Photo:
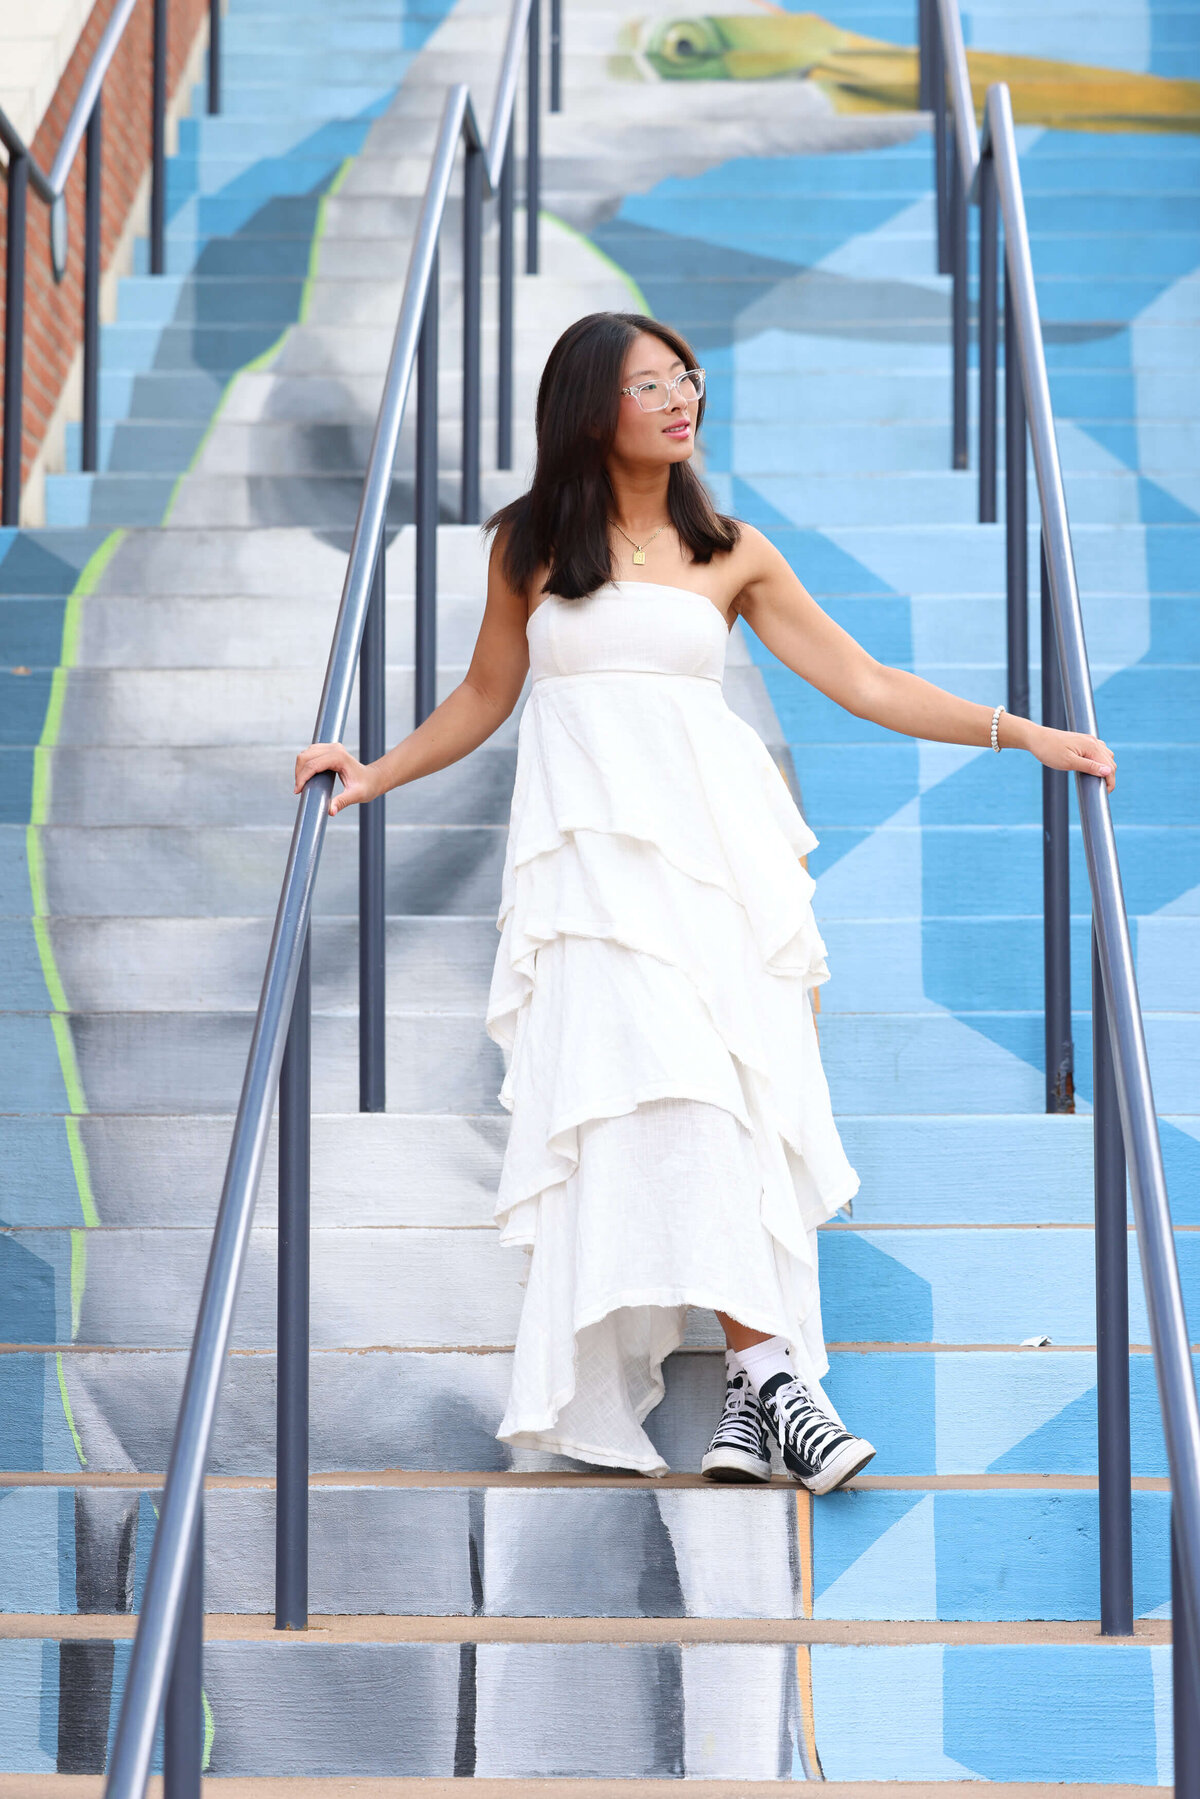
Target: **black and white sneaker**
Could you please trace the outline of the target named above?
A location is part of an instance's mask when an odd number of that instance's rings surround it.
[[[726,1483],[768,1481],[771,1473],[771,1442],[768,1421],[758,1396],[745,1373],[740,1370],[728,1378],[723,1413],[701,1466],[701,1473],[710,1480]]]
[[[873,1458],[875,1451],[871,1443],[853,1436],[818,1406],[808,1388],[798,1378],[781,1373],[764,1382],[759,1394],[762,1407],[778,1440],[786,1469],[818,1496],[833,1491],[854,1476]]]

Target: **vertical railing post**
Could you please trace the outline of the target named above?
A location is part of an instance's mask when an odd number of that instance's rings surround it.
[[[481,500],[480,494],[482,243],[484,152],[478,145],[467,144],[464,169],[462,266],[463,270],[462,423],[462,462],[460,516],[464,524],[479,523]]]
[[[304,1630],[308,1624],[309,1341],[311,1078],[311,924],[305,939],[279,1081],[277,1388],[276,1447],[276,1629]]]
[[[1043,767],[1043,901],[1044,909],[1046,1112],[1069,1113],[1074,1111],[1073,1047],[1071,1009],[1069,852],[1069,774]],[[1042,723],[1055,729],[1066,729],[1066,717],[1044,536],[1041,540],[1041,649]]]
[[[952,247],[950,241],[950,204],[948,186],[948,154],[949,126],[944,43],[939,15],[935,3],[930,33],[930,90],[934,120],[934,138],[938,272],[944,275],[952,273]]]
[[[997,403],[998,381],[998,215],[994,160],[990,153],[982,156],[979,171],[979,522],[994,523],[997,515]]]
[[[498,195],[499,215],[499,254],[497,417],[497,468],[505,470],[512,468],[514,249],[514,154],[511,129],[502,164]]]
[[[418,346],[415,508],[416,529],[415,572],[414,715],[418,726],[436,707],[437,653],[436,645],[438,484],[438,351],[439,255],[435,248]]]
[[[219,114],[221,109],[221,52],[222,0],[210,0],[209,13],[209,36],[207,78],[207,110],[210,115]]]
[[[950,134],[950,182],[949,219],[952,274],[953,410],[952,435],[952,466],[956,469],[968,468],[968,397],[969,217],[967,196],[958,149],[956,123]]]
[[[550,0],[550,60],[549,83],[549,110],[554,114],[562,111],[562,0]]]
[[[528,13],[526,130],[527,136],[526,175],[526,273],[532,275],[538,273],[539,261],[540,170],[540,102],[541,81],[540,58],[541,0],[532,0]]]
[[[1005,451],[1006,469],[1006,618],[1008,685],[1007,709],[1016,716],[1030,717],[1029,643],[1028,638],[1028,575],[1027,436],[1026,412],[1015,325],[1015,310],[1010,278],[1006,266],[1004,278]]]
[[[1127,1212],[1125,1154],[1098,941],[1093,924],[1091,967],[1093,1038],[1093,1111],[1100,1574],[1102,1635],[1129,1636],[1133,1634],[1133,1600]]]
[[[935,17],[936,0],[918,0],[918,109],[923,112],[933,111],[933,82],[932,78],[933,34],[937,27]]]
[[[386,1102],[386,795],[359,806],[359,1107],[362,1112],[384,1112]],[[364,764],[376,761],[386,749],[386,544],[381,538],[375,565],[360,654],[359,683],[360,729],[360,759]]]
[[[3,474],[0,501],[0,522],[5,528],[19,525],[23,445],[23,368],[26,248],[29,159],[27,154],[12,154],[9,159],[7,174],[7,207],[4,374]]]
[[[150,268],[150,273],[157,275],[165,271],[166,164],[165,151],[167,88],[168,0],[154,0],[153,25],[151,118]]]
[[[1177,1799],[1200,1799],[1200,1657],[1195,1635],[1195,1622],[1184,1585],[1182,1559],[1179,1553],[1177,1524],[1172,1506],[1171,1551],[1171,1590],[1173,1658],[1174,1793]]]
[[[203,1613],[204,1516],[202,1496],[197,1518],[177,1642],[164,1704],[163,1777],[164,1799],[201,1799],[204,1738],[203,1693]]]
[[[83,294],[82,469],[88,473],[99,467],[99,313],[102,249],[102,218],[101,195],[102,165],[102,97],[97,95],[87,126],[86,153]]]

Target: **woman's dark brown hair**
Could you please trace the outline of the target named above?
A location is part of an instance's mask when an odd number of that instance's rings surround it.
[[[657,337],[687,368],[697,366],[693,350],[677,332],[655,320],[636,314],[599,312],[576,321],[559,337],[547,360],[539,387],[536,411],[537,458],[531,490],[492,515],[485,529],[499,532],[504,575],[514,590],[527,593],[538,568],[549,568],[544,591],[568,599],[585,597],[613,578],[609,523],[616,504],[606,465],[619,417],[621,374],[630,345],[641,332]],[[739,536],[738,522],[717,512],[690,460],[670,465],[667,498],[670,521],[696,561],[707,564],[715,553],[732,549]],[[700,399],[696,422],[698,431],[706,403]]]

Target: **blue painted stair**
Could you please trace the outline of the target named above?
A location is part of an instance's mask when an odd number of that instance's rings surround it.
[[[135,274],[119,284],[117,317],[101,331],[101,420],[98,473],[80,473],[80,427],[67,430],[67,472],[47,484],[46,517],[51,527],[157,525],[167,513],[177,482],[190,466],[232,377],[254,361],[268,361],[289,326],[303,316],[322,233],[324,203],[403,81],[415,56],[449,9],[450,0],[421,0],[413,7],[333,9],[317,0],[281,10],[275,0],[233,0],[223,38],[222,113],[210,117],[200,87],[193,96],[191,116],[181,121],[177,151],[167,165],[167,275],[151,277],[145,239],[137,245]]]

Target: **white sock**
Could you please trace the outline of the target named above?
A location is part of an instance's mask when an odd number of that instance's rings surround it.
[[[781,1336],[774,1336],[747,1348],[734,1352],[737,1361],[757,1392],[766,1381],[782,1373],[793,1379],[796,1374],[787,1340]]]

